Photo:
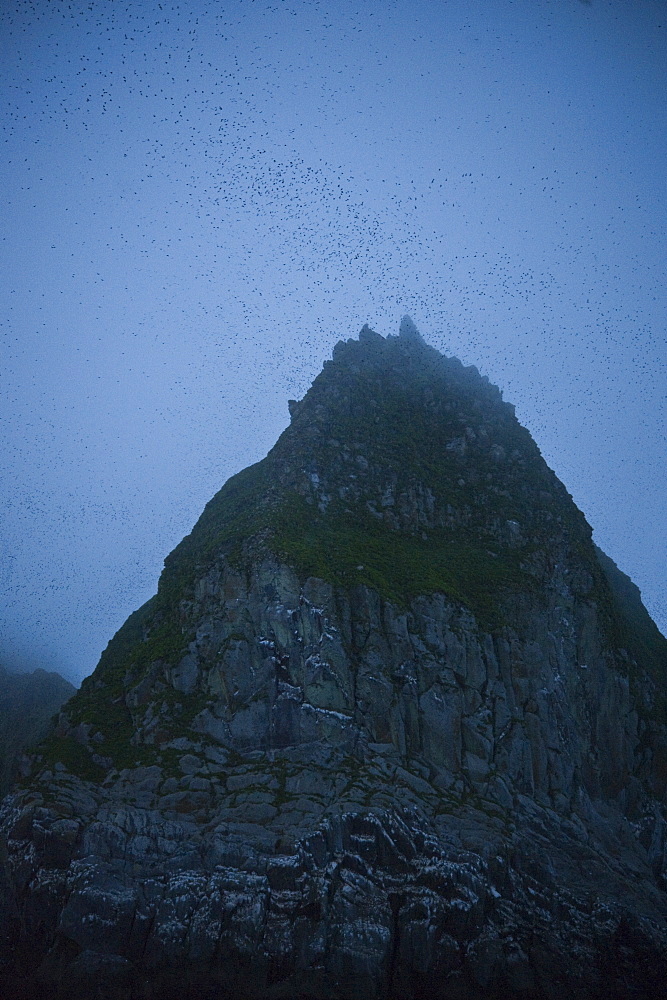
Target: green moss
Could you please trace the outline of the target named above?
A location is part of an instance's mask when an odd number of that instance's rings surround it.
[[[191,595],[197,569],[205,569],[223,552],[232,563],[238,561],[242,542],[261,528],[266,522],[266,514],[270,507],[272,476],[266,460],[249,467],[229,479],[221,490],[209,501],[191,533],[185,537],[166,559],[158,590],[158,599],[163,606],[167,607]]]
[[[338,510],[316,518],[302,497],[294,496],[289,504],[285,504],[276,520],[274,544],[278,552],[303,576],[316,576],[348,590],[362,584],[376,590],[384,597],[404,608],[417,595],[441,592],[469,607],[484,627],[493,628],[503,623],[505,615],[504,598],[516,589],[534,590],[534,579],[521,569],[521,556],[517,550],[508,550],[496,559],[474,539],[443,531],[431,531],[427,539],[393,530],[362,511],[349,512]]]
[[[36,762],[36,767],[40,770],[44,767],[53,768],[55,764],[60,763],[64,765],[68,771],[83,780],[98,784],[102,782],[105,776],[105,769],[93,760],[87,748],[69,737],[61,738],[51,734],[39,747],[39,756]]]
[[[193,635],[192,630],[183,628],[178,617],[159,598],[153,598],[132,615],[109,643],[94,674],[84,680],[79,690],[67,705],[67,715],[72,726],[83,723],[89,725],[91,734],[100,733],[104,738],[93,750],[103,757],[110,758],[118,769],[141,763],[152,763],[153,749],[132,745],[131,740],[135,733],[135,725],[125,701],[129,678],[140,679],[151,664],[158,660],[172,664],[177,663],[186,652]],[[182,695],[170,688],[165,688],[162,698],[170,704],[183,703],[186,710],[179,725],[185,730],[203,705],[199,699]],[[50,750],[74,760],[75,753],[65,748],[70,738],[56,739]]]

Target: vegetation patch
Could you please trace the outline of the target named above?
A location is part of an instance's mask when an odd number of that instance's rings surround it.
[[[501,558],[494,558],[479,542],[451,532],[431,531],[427,539],[393,530],[361,510],[351,511],[339,510],[314,518],[303,499],[295,495],[289,505],[284,505],[277,520],[274,543],[278,552],[303,576],[317,576],[338,587],[350,589],[363,584],[378,591],[383,597],[402,607],[407,607],[411,599],[422,594],[441,592],[467,606],[485,628],[493,629],[505,621],[505,597],[518,589],[525,591],[535,589],[535,580],[521,568],[521,553],[515,550],[504,551]]]
[[[101,784],[106,774],[106,770],[93,760],[87,747],[77,742],[70,737],[59,737],[52,735],[42,742],[39,748],[39,754],[35,762],[35,770],[47,767],[51,769],[58,763],[64,765],[69,772],[82,780],[97,784]]]

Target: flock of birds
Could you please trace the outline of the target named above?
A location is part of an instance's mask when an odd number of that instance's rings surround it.
[[[4,507],[4,657],[17,663],[46,662],[77,680],[92,669],[101,648],[130,611],[152,593],[162,560],[227,476],[263,455],[287,421],[286,398],[304,394],[337,339],[355,334],[365,322],[387,335],[408,311],[433,345],[477,366],[500,385],[623,569],[631,571],[624,520],[640,499],[656,533],[665,507],[655,487],[656,451],[637,452],[638,434],[659,435],[655,403],[661,396],[660,221],[646,199],[648,168],[632,156],[627,190],[618,187],[622,169],[590,152],[612,113],[595,94],[572,95],[545,55],[545,81],[519,72],[536,45],[555,30],[580,32],[572,44],[583,45],[597,8],[575,5],[578,22],[537,3],[524,32],[506,2],[502,18],[452,5],[389,4],[382,12],[297,0],[110,4],[11,0],[1,14],[7,54],[3,76],[9,306],[0,328],[5,357],[7,441]],[[638,127],[626,103],[613,126],[629,142]],[[646,576],[653,613],[664,618],[655,568]],[[578,159],[569,154],[584,119],[593,137]],[[641,559],[655,558],[655,545],[648,540]]]

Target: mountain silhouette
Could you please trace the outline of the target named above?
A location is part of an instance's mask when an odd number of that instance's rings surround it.
[[[358,338],[339,343],[303,400],[289,402],[291,422],[265,459],[233,476],[207,505],[192,531],[167,558],[155,596],[127,620],[35,754],[31,773],[4,802],[3,966],[6,984],[21,982],[25,997],[299,997],[303,1000],[418,998],[656,998],[667,977],[665,793],[667,787],[666,642],[645,612],[637,588],[592,541],[591,528],[499,390],[477,371],[432,349],[406,316],[396,337],[383,338],[365,325]]]

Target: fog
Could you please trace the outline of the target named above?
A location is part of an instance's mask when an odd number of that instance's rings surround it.
[[[24,3],[7,0],[1,11],[3,120],[2,424],[0,660],[9,667],[55,669],[76,683],[93,670],[104,646],[130,613],[154,593],[164,557],[191,528],[206,503],[230,475],[264,456],[288,421],[287,399],[302,396],[339,339],[356,335],[365,322],[386,336],[408,312],[430,344],[477,367],[499,386],[592,525],[596,542],[633,578],[658,626],[667,630],[664,578],[666,549],[665,312],[667,12],[659,0],[514,0],[369,4],[340,2]]]

